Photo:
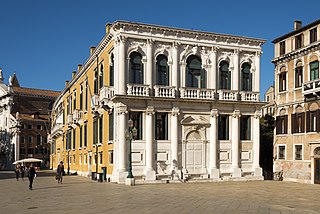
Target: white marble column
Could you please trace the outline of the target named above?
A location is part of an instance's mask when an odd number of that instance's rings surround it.
[[[118,141],[118,162],[117,167],[118,177],[117,181],[121,183],[125,182],[125,179],[127,175],[127,148],[126,150],[127,142],[126,138],[127,122],[127,107],[125,106],[120,106],[118,110],[118,120],[119,124]]]
[[[260,120],[261,112],[257,110],[253,118],[253,124],[252,128],[253,132],[253,171],[255,176],[262,176],[262,169],[259,164],[260,154]]]
[[[153,80],[152,82],[153,74],[153,41],[149,39],[148,41],[147,39],[147,59],[146,80],[146,84],[149,85],[150,89],[154,88],[153,87]]]
[[[210,76],[209,88],[212,89],[217,89],[217,72],[218,74],[217,67],[217,59],[216,55],[218,49],[214,47],[213,47],[211,52],[210,59],[211,63]]]
[[[240,141],[239,134],[239,125],[240,121],[239,120],[240,116],[240,112],[239,110],[235,110],[233,113],[232,118],[232,159],[233,177],[241,177],[241,170],[239,167],[239,139]]]
[[[15,161],[19,160],[20,158],[20,129],[16,127],[16,135],[15,150]]]
[[[179,85],[179,68],[178,70],[179,64],[178,48],[178,44],[174,43],[173,42],[172,51],[172,62],[171,81],[171,85],[176,87],[176,90],[178,90],[180,86]]]
[[[209,168],[210,166],[209,172],[210,174],[210,178],[215,179],[216,179],[220,177],[220,173],[218,168],[217,167],[217,135],[218,131],[217,126],[218,110],[217,109],[213,109],[212,111],[211,109],[210,122],[210,161]]]
[[[153,123],[154,108],[151,106],[150,105],[147,109],[146,114],[146,129],[147,129],[145,133],[146,133],[146,168],[145,170],[146,180],[156,180],[156,174],[154,169],[153,168],[154,157],[153,150],[153,143],[154,136],[153,138],[154,122]]]
[[[232,90],[234,90],[238,91],[239,89],[239,52],[240,52],[237,48],[235,51],[234,49],[233,60],[234,58],[233,63],[232,81]]]
[[[251,82],[255,82],[254,83],[253,91],[258,92],[260,91],[260,60],[261,52],[257,52],[255,58],[255,69],[253,77],[254,75],[254,81]],[[276,80],[275,82],[277,82]]]
[[[126,64],[126,58],[125,53],[126,47],[125,42],[126,44],[126,38],[122,36],[118,36],[117,39],[118,44],[119,42],[118,55],[119,55],[118,62],[118,82],[119,80],[118,93],[121,95],[125,95],[126,93],[126,70],[125,72]]]
[[[178,133],[179,125],[178,123],[179,109],[178,107],[174,107],[172,110],[171,117],[171,169],[177,171],[178,169],[178,147]]]

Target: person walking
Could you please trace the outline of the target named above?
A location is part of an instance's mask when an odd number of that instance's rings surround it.
[[[32,190],[33,186],[33,182],[35,175],[36,177],[36,172],[34,167],[33,164],[31,164],[28,171],[29,185],[29,189]]]
[[[64,166],[62,161],[61,160],[57,168],[57,173],[56,177],[58,181],[58,183],[62,184],[63,176],[65,175]]]
[[[25,171],[25,166],[21,166],[21,170],[20,168],[21,172],[21,176],[22,180],[24,179]]]
[[[19,179],[20,170],[21,170],[20,164],[19,164],[17,165],[16,166],[15,171],[16,177],[17,182]]]

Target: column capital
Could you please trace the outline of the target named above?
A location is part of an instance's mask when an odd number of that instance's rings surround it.
[[[242,50],[238,48],[236,48],[235,50],[234,48],[234,52],[233,55],[239,55]]]
[[[179,116],[180,114],[179,108],[177,107],[173,107],[172,110],[172,116]]]
[[[172,43],[172,48],[174,49],[178,49],[178,48],[180,44],[180,43],[176,41]]]
[[[212,117],[217,118],[219,115],[219,113],[217,109],[212,109],[210,113],[210,117]]]
[[[152,47],[154,43],[154,40],[152,39],[147,39],[147,44],[146,42],[147,46],[148,47]]]
[[[115,43],[117,44],[121,43],[125,43],[127,39],[125,36],[121,35],[117,35],[115,38]]]
[[[218,46],[213,46],[211,49],[211,53],[217,53],[219,51],[220,47]]]
[[[233,118],[240,118],[241,116],[241,114],[239,110],[234,110],[233,114],[232,115]]]
[[[262,115],[261,111],[256,111],[254,115],[254,117],[255,119],[259,119]]]
[[[257,56],[255,57],[260,57],[261,56],[263,52],[261,51],[256,51],[255,55]]]
[[[153,106],[148,106],[146,110],[146,114],[149,116],[151,116],[155,113],[154,108]]]
[[[118,109],[118,115],[124,114],[128,114],[127,107],[128,106],[119,106]]]

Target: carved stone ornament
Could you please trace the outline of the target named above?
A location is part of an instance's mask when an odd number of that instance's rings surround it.
[[[320,155],[320,147],[317,147],[314,151],[314,156],[315,156],[319,157]]]

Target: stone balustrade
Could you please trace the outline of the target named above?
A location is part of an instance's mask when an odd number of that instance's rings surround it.
[[[135,84],[127,84],[127,95],[136,96],[149,96],[150,92],[150,90],[149,85]]]
[[[173,86],[167,86],[157,85],[155,86],[154,87],[155,93],[155,97],[162,97],[171,98],[175,98],[176,92],[176,88]]]

